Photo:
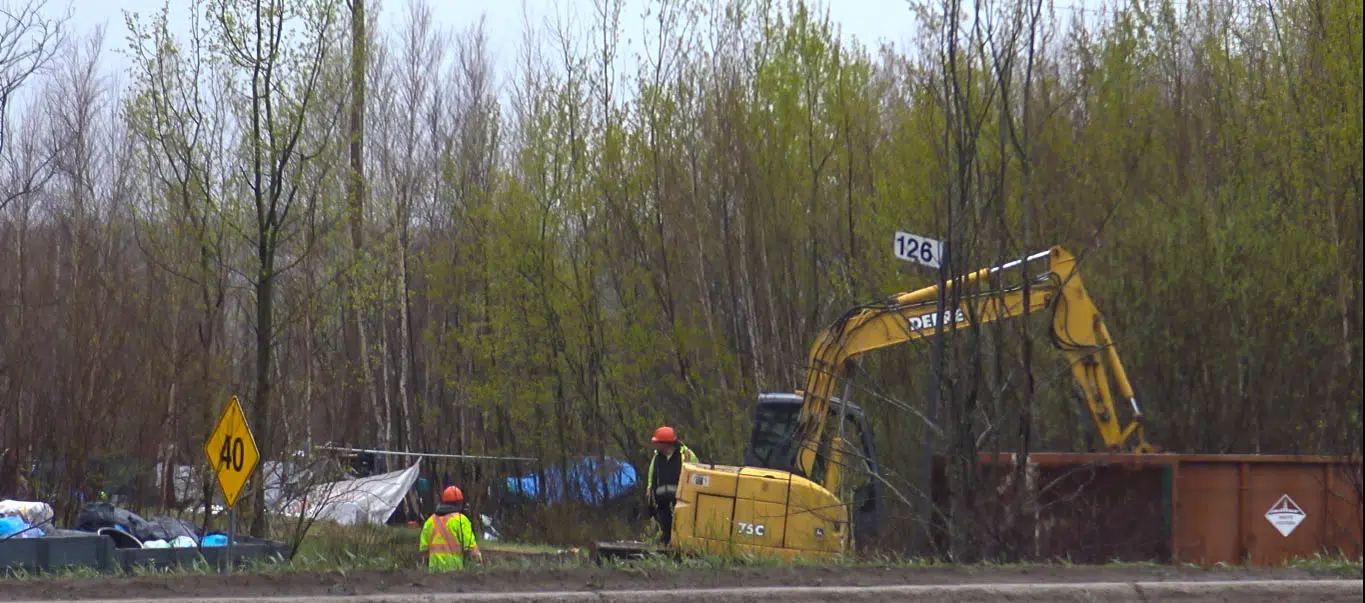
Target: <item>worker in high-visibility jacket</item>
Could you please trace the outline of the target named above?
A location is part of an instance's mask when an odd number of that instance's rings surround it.
[[[673,509],[676,499],[676,493],[683,462],[698,463],[698,457],[685,445],[678,440],[675,430],[668,426],[660,426],[651,437],[655,450],[647,471],[646,494],[650,512],[660,526],[663,544],[668,545],[671,541],[671,534],[673,519]]]
[[[464,495],[458,487],[449,486],[442,493],[441,501],[432,516],[427,519],[420,532],[420,549],[429,570],[435,572],[448,572],[462,569],[471,561],[483,561],[477,545],[471,522],[464,514]]]

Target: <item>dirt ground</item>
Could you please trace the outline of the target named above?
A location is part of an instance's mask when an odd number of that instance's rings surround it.
[[[96,598],[151,599],[176,597],[340,595],[553,591],[781,586],[860,586],[904,584],[1119,582],[1181,580],[1278,579],[1341,578],[1341,574],[1305,569],[1208,569],[1165,567],[1031,567],[946,566],[940,567],[762,567],[731,569],[660,569],[591,567],[524,569],[489,567],[459,574],[434,575],[418,570],[365,571],[313,573],[270,573],[223,575],[175,575],[89,579],[61,579],[0,582],[0,591],[6,600],[92,599]]]

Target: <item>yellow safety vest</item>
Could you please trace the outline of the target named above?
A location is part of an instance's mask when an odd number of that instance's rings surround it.
[[[420,534],[420,549],[429,552],[428,567],[430,571],[451,571],[465,568],[464,556],[478,551],[470,520],[459,512],[442,516],[432,515],[425,523]]]

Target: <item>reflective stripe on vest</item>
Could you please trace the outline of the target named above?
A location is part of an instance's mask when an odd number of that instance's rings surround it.
[[[455,539],[447,524],[448,518],[459,514],[452,515],[437,516],[433,522],[436,534],[443,542],[439,544],[434,542],[429,544],[429,551],[434,554],[459,554],[463,553],[463,547],[461,543]]]
[[[670,484],[668,485],[661,485],[653,489],[656,496],[666,494],[672,494],[676,493],[677,489],[677,485]]]
[[[690,462],[694,463],[698,462],[697,456],[686,445],[679,443],[675,454],[681,454],[683,462]],[[647,488],[653,488],[653,484],[655,472],[655,466],[657,459],[661,456],[657,450],[655,450],[647,469]]]

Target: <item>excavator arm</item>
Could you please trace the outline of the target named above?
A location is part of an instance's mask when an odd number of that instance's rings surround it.
[[[794,465],[799,472],[835,492],[840,473],[835,465],[838,457],[820,453],[835,385],[851,359],[873,350],[933,336],[937,322],[945,333],[967,326],[1052,311],[1052,340],[1064,352],[1097,429],[1108,450],[1147,453],[1156,451],[1144,439],[1141,410],[1102,317],[1085,290],[1072,255],[1058,246],[1020,260],[952,279],[945,284],[944,298],[957,304],[944,312],[937,312],[938,286],[932,286],[852,309],[823,332],[811,350],[799,413]],[[996,274],[1026,267],[1032,268],[1025,287],[1023,280],[1007,287],[985,286],[997,281]],[[1132,407],[1132,419],[1125,425],[1120,421],[1116,408],[1116,396]]]

